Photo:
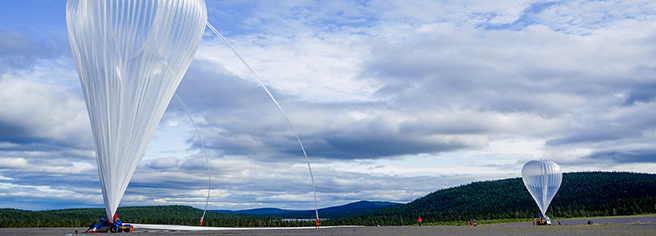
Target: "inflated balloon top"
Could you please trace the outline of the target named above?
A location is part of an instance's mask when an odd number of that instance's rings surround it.
[[[541,160],[533,160],[526,163],[522,169],[522,179],[527,189],[536,202],[542,214],[544,216],[553,198],[557,192],[562,182],[562,172],[559,166],[554,161],[545,160],[539,159]]]
[[[68,0],[66,10],[69,39],[77,67],[85,98],[95,142],[99,175],[107,216],[111,220],[117,208],[140,159],[178,85],[189,66],[200,42],[207,20],[205,0]]]

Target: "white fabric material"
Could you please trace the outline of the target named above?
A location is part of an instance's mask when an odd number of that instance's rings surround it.
[[[553,198],[557,192],[562,182],[562,172],[559,166],[554,161],[542,160],[533,160],[526,163],[522,169],[522,179],[526,187],[536,202],[542,214],[544,216]]]
[[[192,60],[201,39],[207,20],[205,0],[68,0],[66,9],[69,38],[86,101],[95,143],[99,176],[108,219],[111,221],[140,159],[178,85]]]

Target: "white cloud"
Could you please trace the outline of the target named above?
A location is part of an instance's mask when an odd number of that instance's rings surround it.
[[[31,167],[25,158],[0,158],[0,167],[5,168],[12,168],[25,169],[29,167]]]
[[[80,98],[70,94],[70,92],[56,86],[36,83],[24,80],[5,74],[0,82],[0,121],[4,127],[8,127],[10,130],[0,133],[3,137],[8,137],[16,135],[23,136],[23,138],[45,138],[59,141],[63,141],[67,139],[83,139],[88,140],[90,133],[89,122],[84,103]],[[11,129],[22,131],[13,135],[5,132],[11,132]]]
[[[151,160],[148,166],[149,168],[158,169],[167,169],[176,168],[180,165],[180,160],[174,157],[168,156],[170,157],[164,157]]]
[[[228,38],[237,50],[246,60],[268,87],[276,89],[306,101],[329,102],[366,101],[374,100],[372,94],[377,89],[375,81],[358,79],[359,65],[362,55],[367,52],[360,46],[364,43],[362,36],[348,34],[337,32],[325,36],[309,35],[301,33],[297,35],[269,36],[263,39],[259,37],[248,37]],[[219,65],[225,65],[225,68],[245,79],[256,80],[253,76],[231,51],[226,50],[224,43],[217,38],[210,41],[204,41],[195,59],[211,60]]]

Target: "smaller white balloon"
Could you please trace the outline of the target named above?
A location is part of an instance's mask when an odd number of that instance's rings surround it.
[[[541,160],[533,160],[526,163],[522,169],[522,179],[527,189],[534,199],[543,215],[545,214],[550,204],[558,190],[562,182],[562,172],[559,166],[554,161],[545,160],[539,159]]]

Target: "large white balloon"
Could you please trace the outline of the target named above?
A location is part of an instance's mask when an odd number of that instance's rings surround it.
[[[189,66],[200,42],[207,20],[205,0],[68,0],[66,10],[69,39],[79,74],[88,110],[96,148],[99,176],[107,215],[110,222],[116,210],[148,143],[176,89]]]
[[[557,192],[562,182],[562,172],[559,166],[554,161],[545,160],[539,159],[541,160],[533,160],[526,163],[522,169],[522,179],[527,189],[534,199],[543,215],[545,214],[553,198]]]

